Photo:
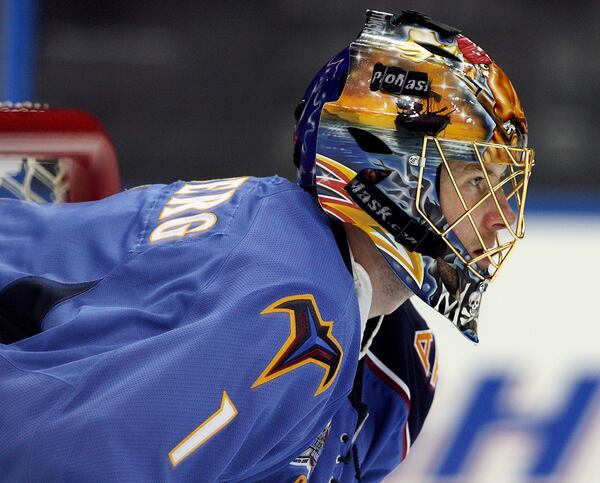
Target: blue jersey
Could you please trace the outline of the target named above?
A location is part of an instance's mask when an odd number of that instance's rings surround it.
[[[16,200],[0,200],[0,366],[0,481],[197,481],[353,481],[362,474],[363,481],[378,481],[403,459],[429,408],[437,367],[431,334],[409,304],[385,323],[366,357],[359,363],[360,330],[359,310],[352,277],[328,219],[308,193],[281,178],[245,178],[151,186],[131,190],[97,202],[41,206]]]

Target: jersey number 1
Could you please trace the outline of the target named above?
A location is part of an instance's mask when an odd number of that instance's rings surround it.
[[[226,392],[224,390],[220,408],[201,424],[175,447],[169,453],[169,457],[173,467],[177,466],[182,461],[194,452],[199,447],[210,439],[217,433],[224,428],[237,416],[238,412],[236,408]]]

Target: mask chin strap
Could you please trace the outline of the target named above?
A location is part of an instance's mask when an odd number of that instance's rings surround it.
[[[376,185],[389,175],[390,171],[385,170],[363,169],[344,187],[350,197],[368,214],[391,234],[396,241],[412,252],[416,252],[434,258],[442,257],[448,252],[448,247],[442,237],[433,232],[408,215],[391,201]]]

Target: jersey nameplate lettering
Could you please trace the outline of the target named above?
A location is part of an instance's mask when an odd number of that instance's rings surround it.
[[[211,210],[230,200],[237,190],[248,178],[244,177],[204,182],[193,182],[184,184],[165,204],[159,216],[159,223],[150,234],[149,241],[153,242],[175,238],[180,238],[190,234],[202,233],[213,227],[217,221],[217,217]]]

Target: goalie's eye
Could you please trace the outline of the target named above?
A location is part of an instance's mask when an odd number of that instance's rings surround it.
[[[366,152],[378,154],[385,154],[387,155],[392,154],[392,151],[385,142],[370,132],[368,131],[353,127],[348,127],[348,131],[362,150]]]

